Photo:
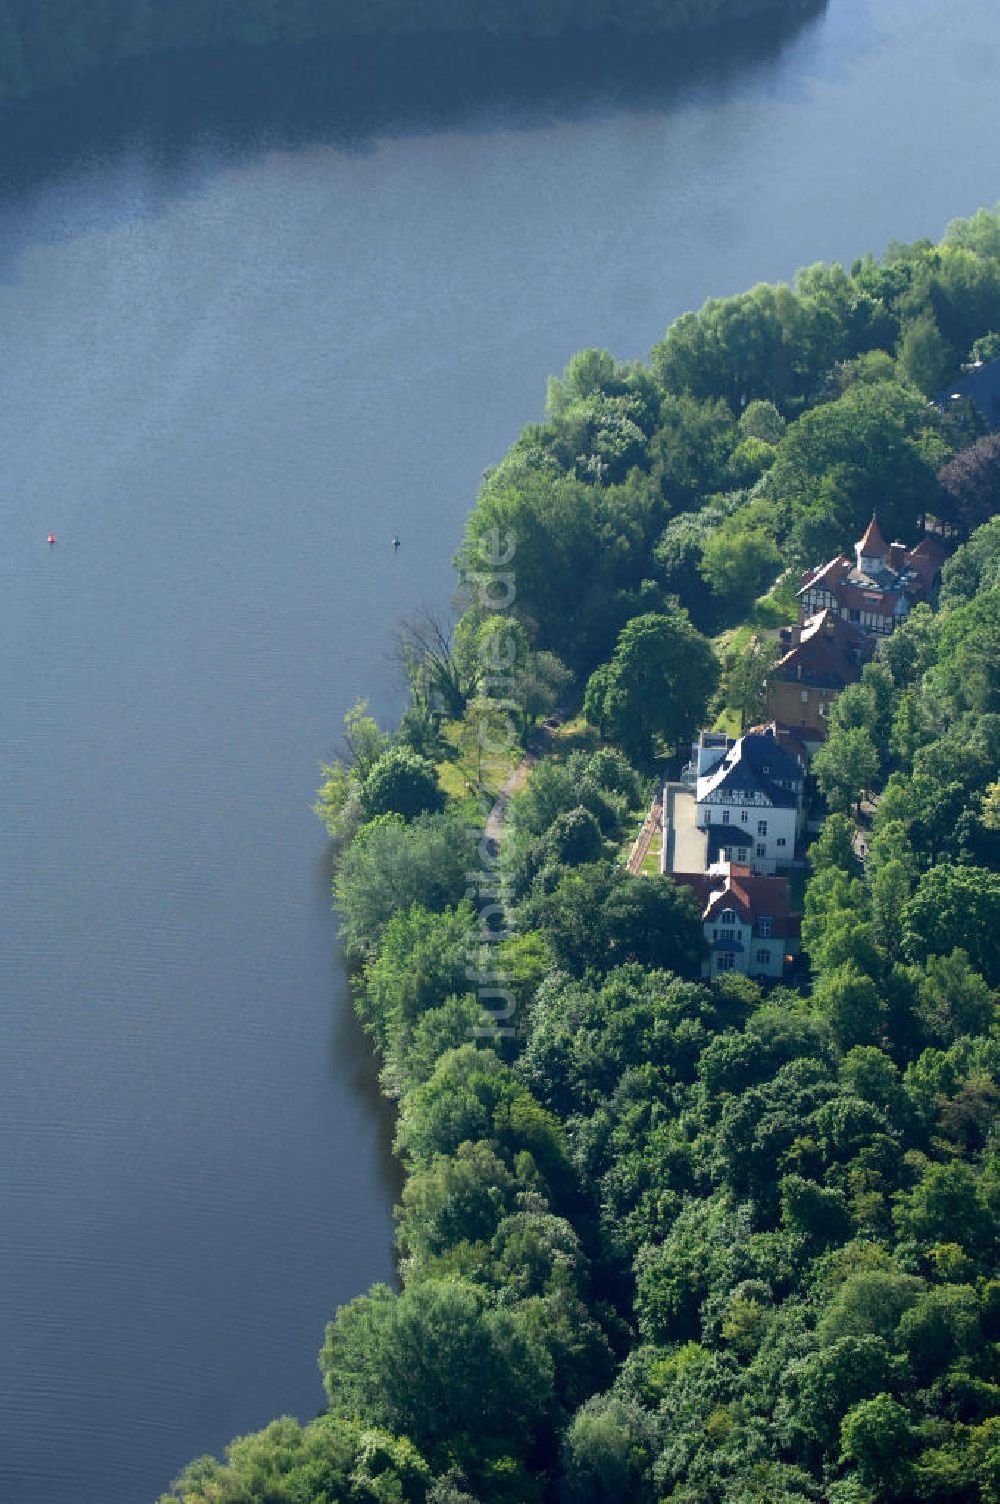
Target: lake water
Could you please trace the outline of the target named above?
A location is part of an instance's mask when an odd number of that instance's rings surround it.
[[[324,838],[308,807],[345,709],[364,692],[387,717],[401,704],[389,648],[398,618],[449,595],[451,555],[482,471],[541,410],[545,378],[585,344],[641,356],[681,310],[816,259],[849,258],[897,237],[938,236],[949,218],[1000,197],[1000,20],[993,0],[834,0],[823,14],[789,33],[667,60],[646,48],[624,59],[507,55],[344,62],[325,84],[323,59],[157,65],[0,120],[0,853],[0,1500],[5,1504],[145,1504],[186,1460],[284,1411],[307,1417],[323,1403],[315,1362],[325,1319],[373,1280],[391,1278],[392,1164],[336,948]]]

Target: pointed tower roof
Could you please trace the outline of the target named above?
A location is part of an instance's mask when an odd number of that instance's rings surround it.
[[[884,538],[878,523],[876,515],[873,515],[864,535],[857,546],[859,556],[870,558],[884,558],[888,551],[888,546]]]

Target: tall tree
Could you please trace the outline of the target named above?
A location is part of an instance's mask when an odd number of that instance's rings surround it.
[[[813,760],[812,770],[831,810],[846,814],[871,784],[877,774],[879,765],[878,753],[870,733],[865,727],[857,726],[845,730],[833,729]]]
[[[636,760],[647,763],[654,752],[654,740],[658,735],[670,746],[678,746],[691,736],[705,712],[707,703],[718,682],[719,666],[709,642],[692,626],[685,612],[678,610],[668,615],[652,613],[633,618],[619,635],[612,661],[595,671],[587,686],[584,708],[587,719]]]

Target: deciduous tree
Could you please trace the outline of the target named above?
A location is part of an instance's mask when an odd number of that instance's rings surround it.
[[[588,684],[584,708],[588,719],[633,758],[643,763],[651,757],[657,735],[673,747],[681,744],[694,732],[718,681],[719,666],[708,641],[692,627],[685,613],[679,611],[669,614],[648,614],[634,618],[620,633],[612,660],[594,672]]]

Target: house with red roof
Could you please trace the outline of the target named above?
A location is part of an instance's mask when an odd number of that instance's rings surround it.
[[[707,873],[674,873],[673,881],[690,888],[701,908],[703,929],[709,953],[702,967],[704,978],[713,978],[733,971],[761,980],[780,980],[801,948],[801,915],[791,911],[788,895],[788,880],[782,877],[755,875],[745,865],[723,861],[711,867]]]
[[[859,679],[862,667],[874,654],[875,640],[828,607],[799,624],[782,629],[780,636],[782,655],[767,676],[767,712],[769,719],[800,734],[808,742],[825,738],[831,704],[842,690]]]
[[[948,551],[940,540],[929,535],[912,549],[899,542],[887,543],[874,515],[863,536],[855,545],[855,561],[842,554],[802,574],[798,596],[800,625],[827,610],[858,629],[877,638],[890,635],[914,604],[927,598],[935,588]]]

